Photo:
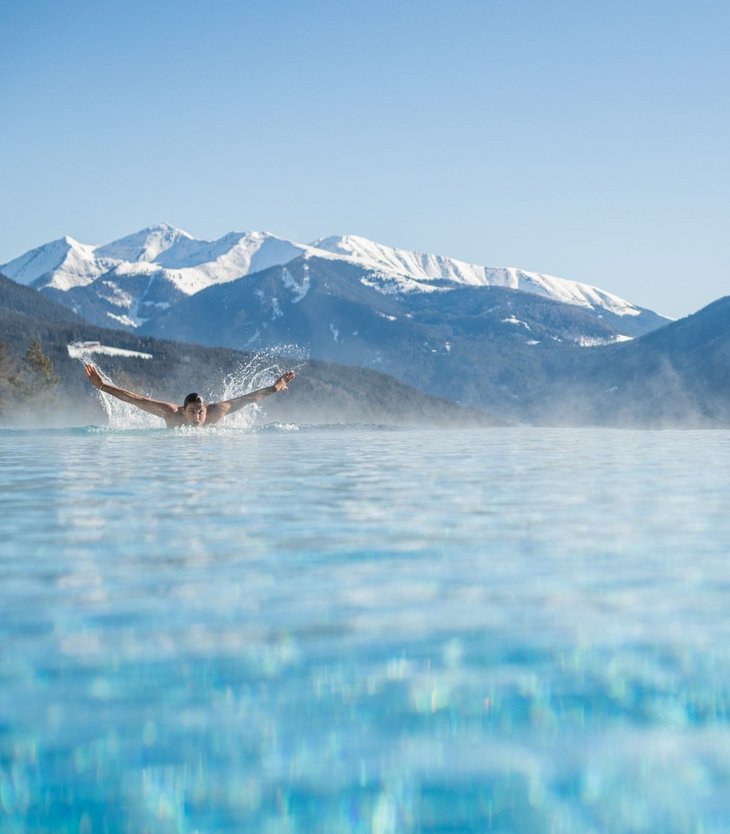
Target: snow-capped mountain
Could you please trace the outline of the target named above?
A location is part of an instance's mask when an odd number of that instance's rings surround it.
[[[519,269],[482,266],[447,257],[399,249],[355,236],[327,237],[307,245],[262,232],[233,232],[213,241],[200,240],[177,228],[162,223],[104,245],[87,245],[68,237],[46,244],[0,267],[0,273],[36,289],[94,325],[122,328],[157,338],[249,350],[298,344],[313,358],[383,371],[432,394],[491,409],[498,402],[502,417],[516,417],[533,388],[548,379],[568,379],[580,365],[584,348],[618,343],[641,336],[668,323],[666,319],[595,286]],[[521,404],[512,414],[508,404]]]
[[[166,224],[158,224],[104,245],[82,244],[70,237],[48,243],[0,266],[0,272],[18,282],[42,290],[94,323],[135,328],[162,309],[209,286],[227,282],[271,266],[282,264],[311,251],[311,247],[282,239],[268,233],[252,232],[230,233],[215,241],[197,240],[186,232]]]
[[[554,343],[595,344],[620,341],[616,329],[623,321],[618,315],[605,312],[599,320],[577,305],[566,305],[549,298],[501,287],[458,285],[447,291],[442,286],[430,292],[393,292],[387,289],[391,280],[380,271],[350,262],[303,256],[283,265],[256,272],[245,278],[203,290],[159,314],[140,328],[140,332],[170,339],[239,348],[248,348],[296,342],[310,346],[316,356],[332,360],[344,351],[358,355],[366,348],[372,357],[383,353],[392,340],[430,344],[440,352],[466,338],[478,342],[499,333],[498,338],[536,345],[546,341]],[[371,357],[366,364],[378,363]]]
[[[288,344],[304,347],[313,359],[380,370],[432,394],[495,410],[508,419],[516,417],[532,387],[561,373],[567,377],[581,362],[584,347],[600,345],[620,346],[626,324],[651,330],[651,314],[645,311],[638,316],[621,316],[605,310],[598,316],[588,308],[504,287],[432,283],[432,292],[395,292],[382,290],[392,280],[385,273],[351,261],[326,259],[309,255],[200,292],[159,313],[139,329],[142,334],[168,340],[247,350],[268,348],[286,353]],[[663,322],[655,315],[654,328]]]
[[[82,244],[68,236],[32,250],[0,267],[3,274],[20,283],[40,289],[48,287],[64,291],[89,284],[98,277],[116,268],[124,275],[137,274],[147,276],[161,271],[186,294],[192,294],[214,283],[221,283],[268,266],[285,262],[302,254],[307,248],[265,233],[251,232],[228,234],[215,242],[197,240],[186,232],[165,224],[159,224],[104,245]]]
[[[88,285],[114,265],[116,261],[95,257],[96,247],[82,244],[67,235],[28,252],[0,267],[0,272],[19,283],[40,288],[47,286],[63,291],[76,287]]]
[[[390,247],[356,236],[347,235],[326,238],[313,242],[313,246],[344,257],[368,268],[384,272],[389,275],[406,277],[424,283],[445,280],[459,285],[504,287],[545,296],[565,303],[594,308],[601,307],[617,315],[640,316],[640,308],[612,294],[590,285],[517,268],[496,268],[471,264],[452,258],[430,254],[425,254]]]
[[[232,232],[214,241],[200,240],[168,224],[158,224],[104,245],[82,244],[70,237],[50,242],[0,266],[0,272],[20,283],[39,289],[95,324],[137,328],[149,322],[180,301],[213,286],[234,281],[275,266],[283,266],[299,258],[354,264],[367,271],[365,278],[380,294],[397,294],[445,292],[461,287],[502,287],[554,300],[582,309],[599,319],[608,314],[624,321],[617,334],[633,337],[666,321],[617,296],[589,284],[514,268],[499,268],[470,264],[453,258],[399,249],[352,235],[322,238],[308,245],[263,232]]]

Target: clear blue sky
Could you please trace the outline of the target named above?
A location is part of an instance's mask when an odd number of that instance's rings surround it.
[[[328,234],[355,233],[381,242],[495,266],[517,266],[594,284],[670,316],[685,315],[730,291],[730,3],[725,0],[564,0],[301,2],[278,0],[126,0],[21,0],[0,4],[3,49],[0,58],[0,263],[66,233],[86,243],[105,242],[161,220],[182,227],[197,237],[214,238],[233,230],[262,229],[303,242]]]

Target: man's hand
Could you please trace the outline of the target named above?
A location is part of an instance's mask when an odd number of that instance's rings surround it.
[[[104,384],[103,380],[96,367],[92,364],[85,364],[84,369],[88,379],[92,386],[100,390]]]
[[[287,383],[293,379],[294,379],[296,375],[294,371],[288,371],[276,380],[273,384],[273,386],[277,392],[287,389]]]

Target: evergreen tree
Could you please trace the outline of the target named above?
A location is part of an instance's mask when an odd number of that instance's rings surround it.
[[[55,372],[52,362],[43,352],[39,340],[34,340],[29,347],[26,353],[24,361],[29,368],[34,382],[34,392],[42,392],[58,384],[59,379]]]
[[[12,398],[13,382],[17,375],[17,364],[13,358],[9,355],[6,344],[0,342],[0,416],[4,415],[7,410],[7,406]]]
[[[9,354],[6,345],[0,343],[0,416],[8,416],[12,408],[52,404],[56,396],[56,390],[59,380],[50,358],[45,355],[39,340],[34,340],[29,346],[21,362]]]

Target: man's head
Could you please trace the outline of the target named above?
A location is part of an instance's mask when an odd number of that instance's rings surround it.
[[[200,395],[196,393],[191,393],[185,397],[182,414],[184,422],[191,425],[203,425],[206,419],[207,411],[204,401]]]

